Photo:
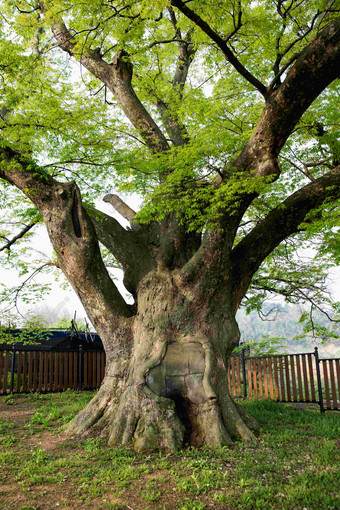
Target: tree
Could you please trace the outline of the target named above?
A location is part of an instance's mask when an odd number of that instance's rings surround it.
[[[257,422],[228,394],[226,366],[228,357],[240,339],[235,314],[251,286],[294,296],[297,287],[319,299],[320,287],[290,253],[322,235],[322,249],[337,251],[334,245],[340,189],[338,89],[340,62],[340,22],[338,1],[261,0],[253,3],[231,0],[223,2],[169,0],[120,2],[96,0],[75,3],[63,0],[3,2],[1,11],[4,27],[1,35],[2,111],[1,176],[9,206],[19,204],[16,190],[21,191],[18,215],[29,229],[28,217],[44,222],[56,254],[56,263],[77,293],[105,346],[107,365],[105,379],[95,399],[76,417],[69,431],[84,433],[95,426],[109,435],[111,445],[132,442],[136,449],[175,449],[184,444],[228,444],[236,438],[252,440]],[[104,263],[100,246],[104,246],[124,269],[124,284],[135,300],[130,306],[120,294]],[[114,218],[94,208],[94,198],[104,192],[104,199],[131,222],[131,229],[124,229]],[[114,185],[122,192],[136,191],[145,198],[138,215],[117,196],[108,192]],[[279,262],[284,255],[290,270],[286,277]],[[73,76],[77,61],[80,65],[80,78]]]

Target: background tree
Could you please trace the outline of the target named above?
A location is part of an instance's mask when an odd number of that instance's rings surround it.
[[[8,208],[20,202],[17,215],[24,224],[18,239],[31,230],[31,223],[44,221],[56,254],[55,261],[77,293],[104,344],[107,360],[106,377],[97,395],[70,427],[71,432],[85,432],[95,425],[109,436],[110,444],[133,442],[136,449],[160,448],[172,451],[182,444],[229,444],[234,438],[253,439],[257,424],[228,394],[226,368],[228,357],[240,339],[235,315],[253,280],[256,288],[294,296],[294,287],[319,303],[323,275],[316,272],[316,279],[291,256],[296,247],[305,247],[323,231],[318,262],[330,251],[336,251],[340,175],[337,108],[339,100],[340,38],[339,1],[261,1],[252,3],[230,0],[223,2],[167,0],[122,2],[94,0],[88,2],[48,1],[38,3],[1,1],[3,26],[0,38],[2,90],[0,175]],[[113,255],[124,271],[124,284],[135,300],[129,305],[118,291],[103,262],[101,244]],[[105,192],[104,200],[130,221],[131,229],[124,229],[114,218],[95,209],[94,199]],[[125,192],[136,191],[145,198],[138,215],[115,195],[106,193],[113,187]],[[284,258],[289,274],[274,260]]]

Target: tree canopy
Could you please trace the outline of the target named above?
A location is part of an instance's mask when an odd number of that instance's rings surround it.
[[[338,165],[340,156],[339,133],[339,109],[338,58],[321,47],[338,26],[339,2],[325,1],[302,2],[268,1],[247,3],[238,1],[152,2],[11,2],[1,1],[1,142],[3,151],[9,148],[41,172],[62,180],[76,180],[85,203],[92,207],[97,199],[113,189],[124,193],[137,192],[145,199],[137,221],[159,220],[175,210],[187,230],[196,232],[217,227],[222,214],[238,215],[239,202],[248,196],[242,212],[249,206],[235,238],[239,240],[297,189],[313,183]],[[259,306],[265,292],[274,291],[293,298],[313,297],[319,305],[325,271],[323,263],[338,262],[338,214],[332,198],[332,206],[319,203],[306,224],[282,237],[280,246],[271,254],[263,272],[256,276],[248,305]],[[2,218],[3,260],[8,264],[18,264],[24,273],[29,262],[13,243],[26,239],[42,218],[31,200],[2,180],[2,203],[6,205]],[[256,156],[257,168],[240,166],[240,155],[255,136],[260,136],[261,119],[272,118],[270,146]],[[310,271],[291,252],[308,245],[318,249],[317,263],[312,265],[312,279],[321,285],[313,288]],[[313,69],[303,69],[304,54],[309,51]],[[129,87],[129,101],[119,84],[118,73]],[[50,268],[49,261],[39,259],[35,267]],[[109,77],[111,68],[117,69],[116,78]],[[336,185],[336,175],[330,175],[330,185]],[[280,112],[278,98],[284,106]],[[136,110],[128,101],[137,103]]]

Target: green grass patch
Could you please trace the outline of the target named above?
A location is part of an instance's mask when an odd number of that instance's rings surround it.
[[[62,393],[41,395],[37,394],[11,396],[12,404],[8,408],[4,396],[0,398],[7,415],[0,419],[0,509],[23,508],[39,508],[49,502],[49,508],[80,508],[127,509],[125,508],[184,510],[213,508],[218,509],[234,508],[239,509],[339,509],[338,480],[340,470],[338,440],[340,433],[340,416],[335,413],[322,414],[306,410],[294,410],[291,406],[265,401],[248,401],[243,404],[260,421],[261,435],[255,443],[245,444],[240,442],[229,448],[187,448],[173,455],[159,454],[141,455],[128,448],[108,447],[106,439],[93,437],[83,440],[64,436],[63,430],[67,424],[95,393],[69,391]]]

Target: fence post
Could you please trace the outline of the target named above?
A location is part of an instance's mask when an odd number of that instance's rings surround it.
[[[324,412],[323,401],[322,386],[321,382],[321,378],[319,362],[318,348],[316,347],[315,346],[314,353],[316,365],[316,369],[317,381],[319,398],[320,412],[322,413]]]
[[[81,392],[83,389],[83,357],[84,359],[83,345],[79,345],[78,363],[79,369],[78,388]]]
[[[246,375],[245,356],[245,349],[243,348],[241,352],[242,373],[243,375],[243,398],[247,398],[247,384]]]
[[[17,344],[13,343],[12,351],[11,368],[11,374],[10,389],[10,393],[13,394],[14,388],[14,382],[15,364],[15,351],[16,353],[15,345]]]

